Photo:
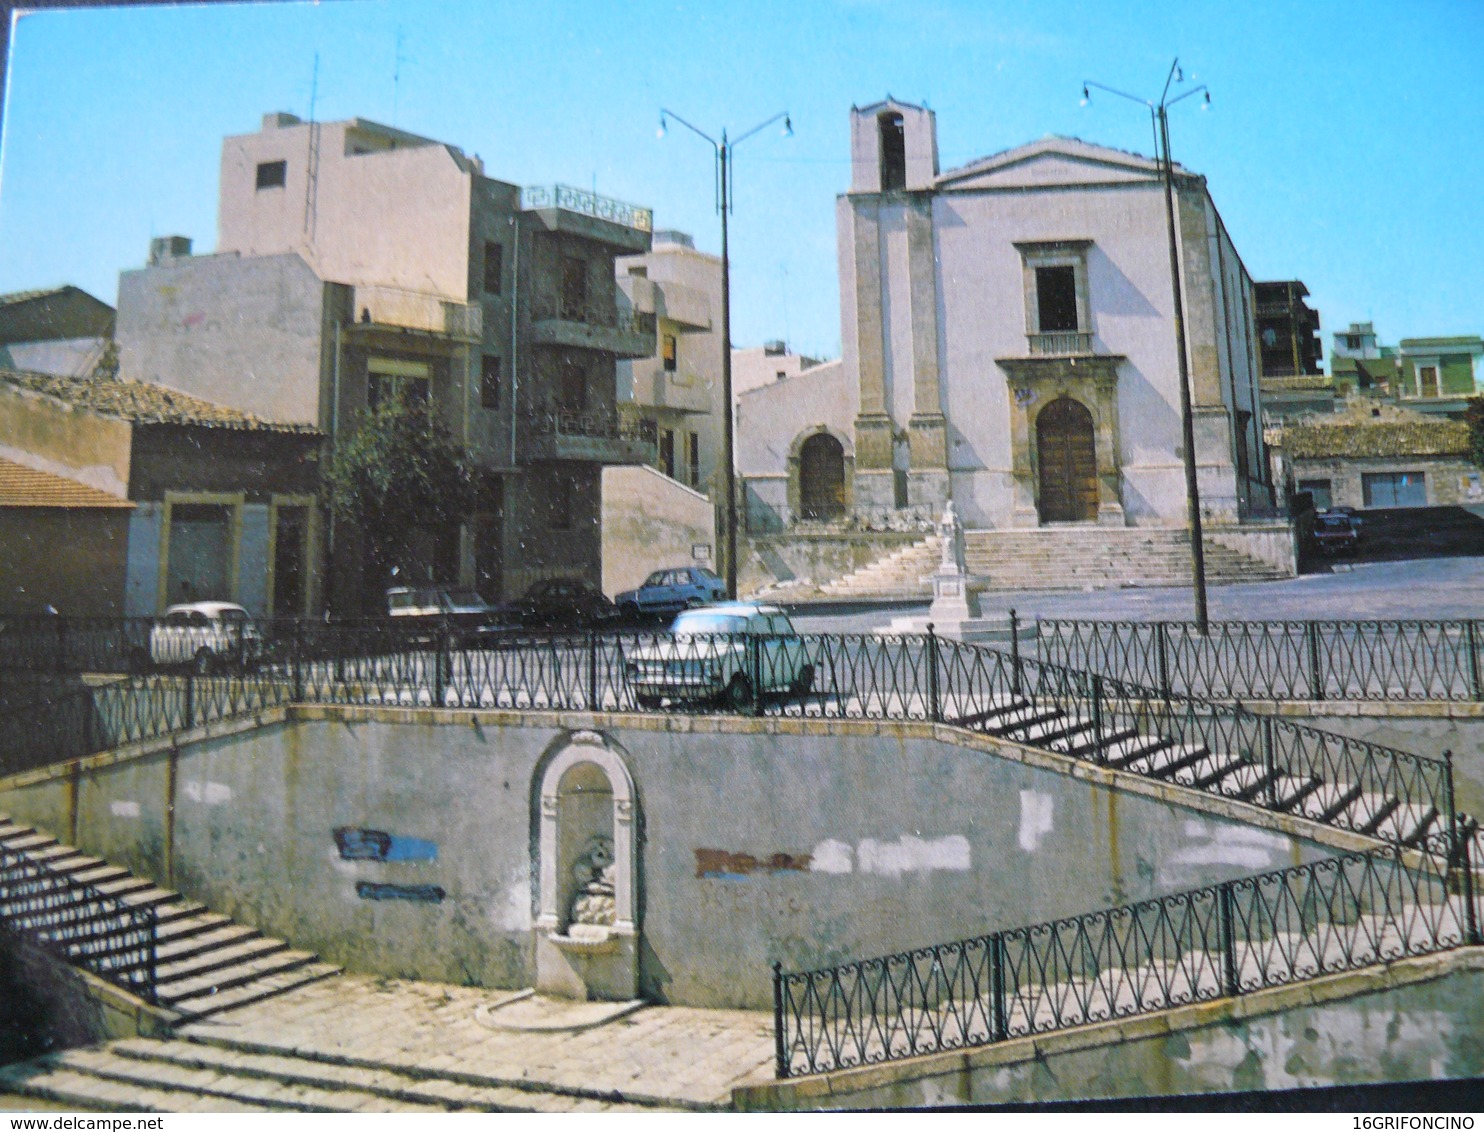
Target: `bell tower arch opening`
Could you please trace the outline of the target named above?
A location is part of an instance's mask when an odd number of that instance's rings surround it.
[[[900,112],[888,111],[878,116],[878,124],[880,144],[880,178],[882,191],[894,191],[906,189],[906,150],[904,117]]]

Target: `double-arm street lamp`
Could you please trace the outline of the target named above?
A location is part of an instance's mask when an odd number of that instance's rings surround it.
[[[732,386],[728,220],[732,199],[730,177],[732,151],[737,145],[778,121],[783,121],[783,136],[792,137],[791,121],[787,112],[780,112],[730,141],[726,129],[722,129],[719,142],[674,112],[661,108],[659,137],[665,136],[670,118],[682,125],[713,146],[716,164],[716,206],[721,216],[722,316],[723,454],[724,528],[722,542],[725,581],[728,597],[737,598],[737,555],[736,550],[737,516],[734,446],[734,416]]]
[[[1172,65],[1158,103],[1141,98],[1090,80],[1083,81],[1082,106],[1090,100],[1091,87],[1143,105],[1149,109],[1164,186],[1175,331],[1177,347],[1183,451],[1192,557],[1195,615],[1199,633],[1204,636],[1209,631],[1203,541],[1189,376],[1173,193],[1173,175],[1169,141],[1167,111],[1176,104],[1204,91],[1203,108],[1210,103],[1210,95],[1204,83],[1169,98],[1172,82],[1184,82],[1177,58]]]

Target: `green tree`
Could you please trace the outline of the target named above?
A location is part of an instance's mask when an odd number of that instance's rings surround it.
[[[429,403],[409,398],[405,390],[399,390],[362,415],[358,431],[337,446],[324,476],[328,505],[337,527],[361,533],[369,575],[362,580],[368,599],[390,581],[393,568],[405,563],[414,531],[445,532],[463,520],[476,507],[479,495],[475,471],[443,427],[435,421]]]
[[[1463,418],[1469,429],[1469,446],[1471,461],[1484,469],[1484,397],[1469,398]]]

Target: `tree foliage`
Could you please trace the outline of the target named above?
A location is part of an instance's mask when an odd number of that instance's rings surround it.
[[[324,477],[329,508],[337,524],[358,530],[374,563],[384,571],[399,561],[415,530],[441,531],[461,521],[477,506],[478,490],[474,469],[443,427],[435,421],[429,403],[411,399],[399,390],[362,415],[358,431],[337,445]]]
[[[1468,426],[1470,457],[1474,465],[1484,468],[1484,397],[1472,397],[1467,403],[1463,419]]]

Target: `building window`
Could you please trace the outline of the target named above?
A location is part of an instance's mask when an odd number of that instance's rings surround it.
[[[641,419],[638,424],[639,437],[643,441],[652,444],[657,444],[658,436],[658,427],[657,422],[651,419]]]
[[[1361,337],[1358,335],[1346,335],[1345,340],[1346,348],[1352,350],[1357,350],[1361,348]]]
[[[1332,481],[1327,478],[1322,479],[1299,479],[1297,487],[1298,492],[1306,492],[1310,494],[1313,506],[1316,511],[1323,511],[1328,510],[1333,506],[1332,487]]]
[[[483,289],[488,294],[500,295],[502,291],[503,263],[503,245],[493,242],[486,242],[484,246]]]
[[[664,429],[660,431],[659,446],[659,466],[666,476],[675,478],[675,432],[670,429]]]
[[[578,413],[586,410],[588,394],[587,385],[587,376],[584,368],[579,361],[569,360],[562,364],[559,387],[557,393],[557,406],[559,410],[572,413]]]
[[[1076,289],[1075,269],[1071,264],[1035,268],[1037,303],[1039,333],[1075,331],[1079,329]]]
[[[905,189],[905,137],[903,116],[899,113],[890,112],[881,115],[878,119],[880,138],[881,170],[881,188],[883,192]]]
[[[1418,394],[1422,397],[1437,397],[1439,392],[1438,375],[1438,367],[1429,365],[1418,367]]]
[[[561,318],[579,321],[585,320],[587,300],[587,264],[581,257],[569,256],[564,258],[562,275]]]
[[[550,483],[551,493],[549,499],[548,526],[554,530],[568,530],[572,528],[573,486],[571,476],[558,472]]]
[[[392,395],[400,395],[410,404],[427,404],[430,398],[432,370],[430,363],[389,357],[372,357],[367,360],[368,381],[367,386],[367,404],[373,410]]]
[[[482,363],[481,388],[481,405],[485,410],[499,410],[501,403],[501,358],[493,355],[484,355]]]
[[[286,183],[286,161],[280,160],[271,162],[259,163],[256,168],[256,188],[260,190],[275,187],[284,187]]]
[[[1362,473],[1363,502],[1366,508],[1385,508],[1422,507],[1427,505],[1425,473],[1417,471],[1379,473]]]
[[[699,438],[698,434],[690,431],[687,435],[686,450],[690,486],[697,488],[700,484],[700,461]]]
[[[1072,355],[1092,352],[1091,323],[1087,276],[1087,251],[1092,241],[1076,240],[1039,243],[1016,243],[1022,256],[1025,299],[1026,329],[1031,355]]]
[[[675,335],[665,334],[661,338],[663,368],[665,372],[675,372],[677,368],[677,340]]]

